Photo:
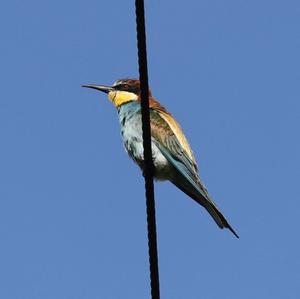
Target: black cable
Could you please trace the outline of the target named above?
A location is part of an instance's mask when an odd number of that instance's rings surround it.
[[[157,249],[156,224],[155,209],[154,190],[153,177],[154,169],[152,157],[151,138],[150,118],[149,111],[149,94],[148,75],[147,62],[146,39],[145,27],[144,4],[144,0],[135,0],[136,18],[137,41],[139,70],[141,93],[142,126],[143,134],[144,160],[144,171],[146,195],[147,216],[148,236],[149,263],[150,265],[150,282],[152,299],[160,299],[159,282],[158,258]]]

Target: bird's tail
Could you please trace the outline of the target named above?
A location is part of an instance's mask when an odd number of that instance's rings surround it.
[[[231,226],[226,219],[213,202],[208,202],[210,203],[206,206],[205,207],[210,214],[213,218],[220,228],[228,228],[238,239],[239,237],[235,231]],[[200,202],[196,200],[196,201],[200,203]]]
[[[173,181],[172,179],[172,183],[202,206],[207,210],[212,217],[216,223],[221,229],[226,228],[228,228],[238,239],[239,237],[237,234],[220,211],[219,210],[216,205],[213,201],[209,196],[205,187],[201,185],[201,191],[200,189],[200,185],[198,189],[192,188],[191,190],[191,186],[185,186],[184,182]]]

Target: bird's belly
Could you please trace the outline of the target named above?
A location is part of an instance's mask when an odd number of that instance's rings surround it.
[[[123,140],[125,148],[130,157],[136,162],[143,171],[144,165],[144,152],[143,148],[142,125],[140,109],[140,104],[132,103],[124,106],[120,108],[119,113],[119,119],[121,127],[121,133]],[[154,175],[155,179],[160,180],[169,180],[172,176],[173,167],[171,165],[161,152],[152,139],[152,152],[153,162],[155,170]]]
[[[155,179],[160,180],[168,180],[171,178],[172,174],[172,167],[168,161],[165,157],[153,142],[152,143],[152,152],[153,162],[155,170],[155,174],[154,175]]]
[[[143,171],[144,165],[144,153],[143,146],[142,131],[141,127],[140,122],[132,122],[128,121],[126,125],[123,126],[121,131],[125,148],[130,157],[139,165]],[[154,178],[158,180],[170,180],[172,173],[172,167],[168,161],[153,141],[152,143],[152,152],[153,162],[155,170],[154,174]]]
[[[158,180],[167,180],[171,178],[172,168],[170,164],[155,144],[152,141],[152,155],[155,172],[154,170],[154,178]],[[140,167],[143,171],[144,165],[144,156],[143,143],[142,138],[124,138],[124,142],[125,148],[129,155]]]

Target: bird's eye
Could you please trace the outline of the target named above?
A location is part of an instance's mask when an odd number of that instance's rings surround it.
[[[123,87],[122,85],[123,89],[127,90],[129,87],[129,85],[127,84],[123,84]]]

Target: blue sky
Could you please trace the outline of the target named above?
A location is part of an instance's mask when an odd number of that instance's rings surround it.
[[[139,170],[128,158],[122,147],[116,110],[103,94],[80,88],[85,83],[109,84],[121,77],[137,77],[137,61],[134,1],[23,1],[11,0],[2,2],[0,16],[1,56],[0,138],[0,298],[15,299],[149,298],[149,284],[144,189],[144,182]],[[241,237],[238,241],[229,231],[220,231],[206,212],[168,182],[155,185],[161,286],[161,297],[175,299],[189,298],[194,299],[300,298],[299,186],[300,164],[299,152],[300,98],[300,1],[255,0],[251,1],[193,1],[146,1],[149,78],[153,93],[173,114],[181,124],[193,148],[200,167],[200,173],[212,196]]]

